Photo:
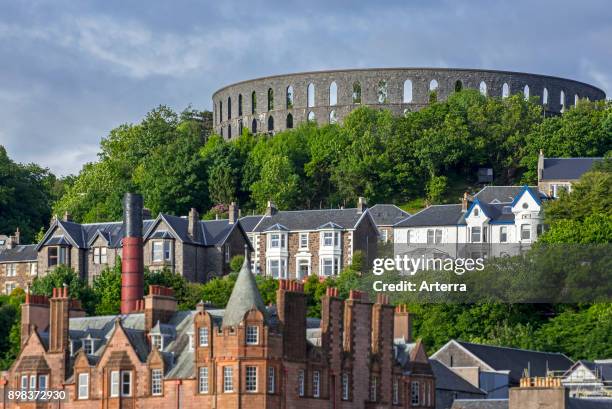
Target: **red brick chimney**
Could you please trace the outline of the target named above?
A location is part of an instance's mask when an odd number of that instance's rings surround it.
[[[285,280],[281,279],[279,282],[279,288],[277,292],[277,312],[279,320],[282,324],[283,332],[283,349],[285,357],[291,359],[306,359],[307,346],[306,341],[307,296],[304,292],[304,284],[293,280]]]
[[[143,240],[142,235],[143,199],[140,194],[126,193],[123,200],[124,216],[123,224],[124,232],[124,236],[122,244],[122,278],[121,301],[121,314],[127,314],[136,310],[138,300],[142,299],[144,294]]]
[[[157,285],[149,285],[149,294],[144,297],[145,329],[147,333],[155,326],[158,321],[161,323],[166,323],[170,320],[177,310],[177,302],[174,296],[173,290],[169,288]]]
[[[50,311],[49,300],[46,296],[30,294],[28,289],[25,297],[25,301],[21,306],[21,344],[23,345],[34,330],[46,331],[49,325]]]
[[[398,305],[395,310],[394,319],[394,339],[403,338],[407,342],[412,342],[412,326],[409,312],[406,305]]]
[[[68,350],[69,334],[69,319],[71,303],[68,292],[68,287],[64,286],[63,288],[54,288],[52,297],[50,300],[49,332],[49,353],[55,353],[64,352]]]

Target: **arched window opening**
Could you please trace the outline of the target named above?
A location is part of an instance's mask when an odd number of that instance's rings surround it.
[[[244,130],[243,122],[241,119],[239,122],[239,132],[238,136],[241,136],[243,134]]]
[[[257,120],[255,119],[252,120],[251,129],[252,133],[255,134],[257,133]]]
[[[256,113],[257,105],[257,96],[255,91],[253,91],[251,95],[251,113],[254,114]]]
[[[228,125],[228,139],[231,139],[232,137],[232,130],[231,125],[232,124]]]
[[[274,108],[274,92],[272,88],[269,88],[267,94],[267,103],[268,111],[273,110]]]
[[[502,87],[502,98],[508,98],[510,94],[510,92],[509,85],[506,83],[504,83]]]
[[[485,82],[483,81],[481,81],[479,85],[479,90],[480,92],[483,96],[487,96],[487,86]]]
[[[329,106],[333,106],[337,105],[337,85],[335,81],[330,84],[329,91]]]
[[[463,89],[463,85],[461,80],[457,80],[455,83],[455,87],[454,88],[455,92],[459,92]]]
[[[220,131],[220,135],[223,139],[224,135],[224,130],[223,126],[221,126]]]
[[[411,103],[413,99],[412,90],[412,81],[407,79],[404,83],[403,98],[403,102],[406,103]]]
[[[308,118],[308,121],[314,122],[316,120],[315,115],[313,111],[310,111],[307,118]]]
[[[436,79],[432,79],[430,82],[429,86],[429,90],[432,91],[437,91],[439,85]]]
[[[313,83],[310,83],[307,88],[307,106],[310,108],[315,106],[315,87]]]
[[[377,91],[378,98],[378,102],[379,104],[383,104],[388,103],[388,93],[387,82],[384,80],[380,80],[378,83],[378,93]]]
[[[579,100],[579,96],[580,95],[576,94],[574,96],[574,106],[576,106],[578,104]]]
[[[293,88],[291,85],[287,87],[286,92],[286,108],[289,109],[293,108],[294,100],[294,93]]]
[[[565,107],[566,102],[565,93],[562,89],[560,92],[560,105],[563,107]]]
[[[222,101],[219,101],[219,119],[221,123],[223,120],[223,106]]]
[[[548,103],[548,91],[546,87],[543,90],[543,96],[542,101],[543,105],[547,105]]]
[[[529,100],[530,94],[530,89],[528,85],[526,85],[525,84],[523,94],[524,92],[524,98],[525,100]]]
[[[270,132],[274,131],[274,120],[273,116],[269,116],[268,119],[268,132]]]
[[[335,124],[337,123],[337,119],[336,112],[335,110],[332,110],[329,115],[329,123],[331,124]]]
[[[362,100],[361,86],[359,82],[355,82],[353,83],[353,87],[352,98],[353,104],[361,104]]]
[[[243,109],[242,94],[239,94],[238,99],[238,116],[242,116],[243,114]]]
[[[286,118],[286,128],[288,129],[292,129],[293,127],[293,118],[292,114],[289,113]]]
[[[227,106],[227,119],[230,120],[231,118],[231,97],[228,97]]]

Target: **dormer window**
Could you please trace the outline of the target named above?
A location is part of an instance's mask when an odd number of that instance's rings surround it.
[[[172,249],[170,240],[156,240],[152,242],[152,262],[158,262],[171,261]]]
[[[528,209],[529,208],[529,204],[526,202],[525,201],[522,205],[523,210],[524,209]]]
[[[270,234],[270,248],[278,248],[285,249],[286,247],[286,235],[281,233],[274,233]]]
[[[68,264],[68,247],[48,247],[48,266],[50,267],[58,265],[63,265]]]
[[[476,207],[475,206],[473,213],[475,217],[478,217],[479,215],[479,209]]]
[[[162,349],[163,351],[163,336],[159,334],[152,334],[151,337],[151,345],[161,351]]]
[[[95,348],[94,347],[94,339],[83,339],[82,342],[83,349],[86,354],[89,355],[93,355],[94,353]]]
[[[94,264],[107,264],[107,247],[95,247],[93,250],[94,254],[93,255],[93,260]]]
[[[511,214],[512,212],[512,207],[510,206],[503,206],[502,211],[503,214]]]
[[[209,331],[207,327],[200,327],[199,330],[199,346],[202,347],[208,347],[209,345]]]
[[[247,326],[246,331],[246,344],[249,345],[256,345],[259,343],[259,339],[258,334],[259,336],[259,330],[258,326]]]

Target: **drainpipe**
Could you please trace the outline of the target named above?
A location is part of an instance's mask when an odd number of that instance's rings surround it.
[[[181,409],[182,402],[181,401],[181,388],[182,380],[178,379],[177,381],[176,379],[176,407],[177,409]]]

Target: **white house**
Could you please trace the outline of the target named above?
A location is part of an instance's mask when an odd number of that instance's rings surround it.
[[[609,398],[612,406],[612,360],[598,360],[592,361],[579,360],[563,375],[562,383],[570,392],[570,396],[577,397],[594,397]]]
[[[394,225],[394,241],[396,245],[396,253],[413,252],[454,257],[476,256],[484,257],[516,254],[521,248],[530,246],[543,231],[543,223],[542,200],[546,198],[536,187],[522,186],[487,186],[475,195],[470,202],[466,193],[461,204],[437,205],[430,206]]]

